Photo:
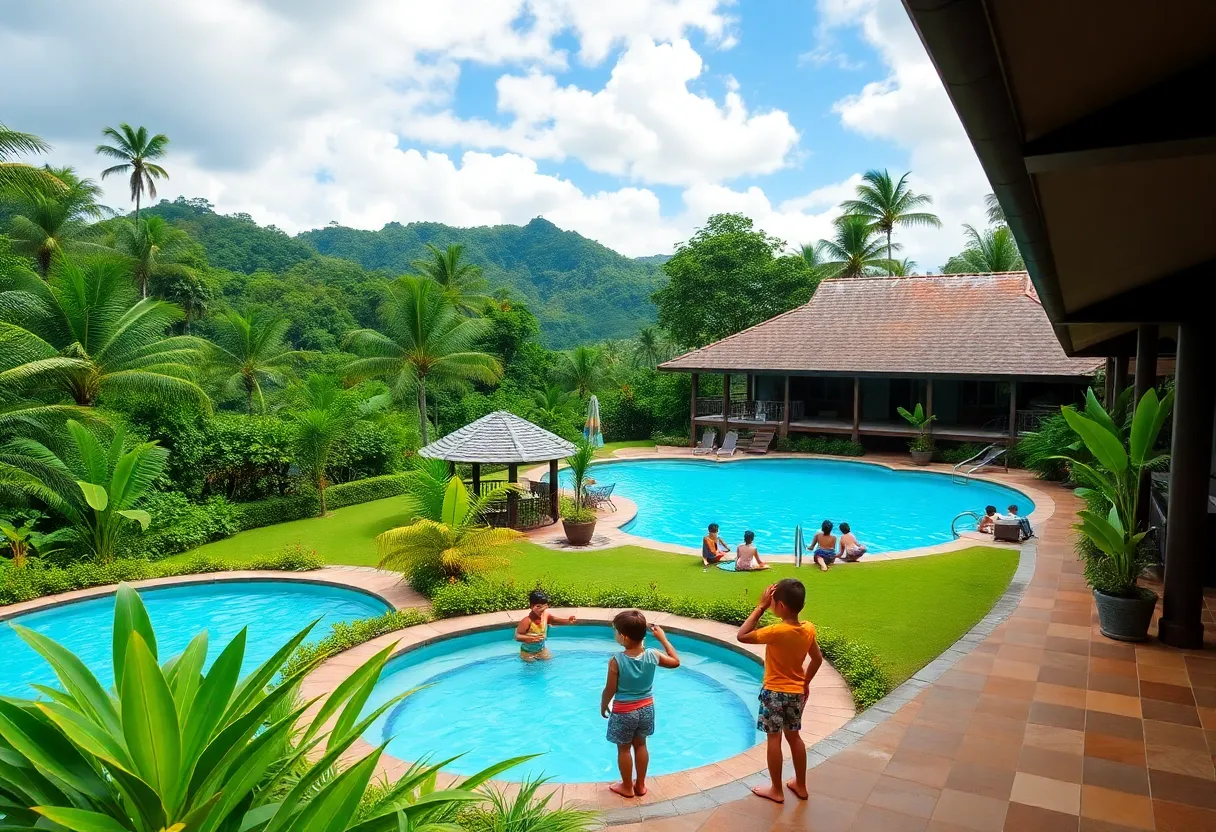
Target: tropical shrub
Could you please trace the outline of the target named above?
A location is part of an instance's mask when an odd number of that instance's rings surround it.
[[[272,498],[251,502],[234,504],[235,519],[241,531],[314,516],[319,512],[319,500],[312,493],[293,496]]]
[[[794,437],[778,438],[774,445],[775,450],[783,452],[793,452],[825,455],[848,456],[864,456],[865,450],[863,446],[848,439],[817,436],[806,436]]]
[[[1037,430],[1023,434],[1014,449],[1019,461],[1041,479],[1053,481],[1063,481],[1069,477],[1068,461],[1063,455],[1076,455],[1083,450],[1079,438],[1062,414],[1054,414],[1042,419]]]
[[[469,832],[585,832],[599,827],[596,813],[574,808],[549,808],[553,793],[542,796],[539,791],[547,782],[544,778],[529,779],[520,785],[517,791],[507,791],[491,785],[484,790],[489,799],[489,806],[466,809],[460,817],[460,826]]]
[[[588,522],[595,517],[586,504],[586,482],[589,468],[594,459],[596,449],[590,442],[579,440],[575,453],[565,459],[570,472],[573,495],[573,499],[559,506],[562,519],[574,522]]]
[[[442,765],[414,765],[381,796],[375,809],[360,818],[357,811],[384,747],[376,749],[337,772],[338,762],[373,721],[407,695],[395,697],[360,719],[360,714],[392,650],[391,646],[374,656],[320,702],[309,723],[302,719],[312,704],[292,701],[299,683],[314,665],[306,663],[275,688],[267,688],[312,629],[310,624],[242,680],[246,634],[243,630],[225,647],[205,674],[208,634],[200,632],[179,656],[161,658],[149,617],[137,593],[125,584],[118,589],[113,630],[114,693],[109,693],[80,660],[43,635],[15,624],[18,634],[54,668],[63,691],[49,701],[0,700],[0,746],[6,765],[23,776],[0,780],[7,822],[22,829],[53,824],[80,832],[117,832],[121,830],[281,830],[285,832],[374,832],[426,828],[427,824],[481,798],[472,790],[520,759],[507,761],[446,790],[434,791],[435,777]]]
[[[425,623],[431,619],[424,610],[410,609],[388,611],[381,616],[336,623],[332,626],[330,634],[319,641],[300,645],[286,662],[281,672],[285,678],[290,677],[304,667],[313,667],[330,657],[388,633]]]
[[[934,447],[932,436],[928,432],[929,427],[936,418],[933,414],[927,416],[921,403],[917,403],[913,411],[909,411],[902,407],[897,407],[898,414],[913,427],[917,429],[918,434],[909,444],[909,449],[914,452],[932,451]]]
[[[218,414],[205,423],[205,443],[199,461],[204,476],[207,493],[219,493],[231,500],[247,501],[285,495],[293,484],[289,472],[293,461],[292,444],[293,435],[290,425],[275,417]]]
[[[397,473],[357,480],[329,486],[327,490],[327,501],[329,509],[335,509],[343,507],[401,495],[406,491],[406,475]]]
[[[214,495],[199,503],[190,502],[182,492],[151,492],[145,496],[144,506],[153,520],[148,531],[131,540],[130,552],[154,560],[173,554],[195,548],[208,542],[228,536],[240,530],[236,507],[220,495]]]

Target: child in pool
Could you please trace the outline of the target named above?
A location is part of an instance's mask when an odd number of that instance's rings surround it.
[[[837,538],[831,534],[834,525],[829,519],[822,522],[821,531],[815,534],[811,543],[814,561],[825,573],[834,562],[837,556],[836,549]]]
[[[675,668],[680,666],[679,657],[659,625],[652,625],[651,630],[665,652],[645,648],[644,643],[647,627],[645,616],[639,610],[626,610],[616,615],[613,621],[616,641],[625,649],[609,658],[607,681],[601,697],[601,715],[608,719],[607,740],[617,746],[617,757],[621,781],[610,786],[611,791],[625,798],[640,797],[647,793],[646,779],[649,757],[646,739],[654,733],[655,716],[652,692],[656,667]]]
[[[543,590],[538,589],[532,591],[529,596],[530,613],[521,620],[516,630],[515,640],[521,644],[520,658],[527,662],[550,660],[551,654],[546,645],[547,629],[550,624],[575,624],[577,619],[573,614],[565,619],[553,617],[549,610],[549,599]]]
[[[977,527],[977,531],[981,533],[993,534],[995,527],[995,521],[998,517],[996,507],[992,505],[988,505],[985,509],[985,515],[980,520]]]
[[[849,563],[857,562],[867,551],[865,546],[858,541],[851,531],[850,525],[846,522],[842,522],[839,527],[841,532],[839,543],[840,547],[840,555],[843,561]]]

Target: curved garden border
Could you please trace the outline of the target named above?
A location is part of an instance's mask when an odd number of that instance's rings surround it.
[[[361,644],[326,661],[303,681],[300,692],[307,699],[326,694],[377,652],[395,643],[392,659],[429,644],[464,635],[501,629],[505,640],[527,611],[521,610],[439,620],[400,630]],[[765,747],[763,743],[726,760],[686,771],[652,778],[648,794],[625,805],[643,806],[698,796],[766,770]],[[807,710],[802,733],[808,747],[817,744],[848,723],[856,714],[848,686],[831,665],[825,664],[811,685],[815,706]],[[763,647],[736,643],[737,627],[706,620],[692,619],[659,612],[646,612],[647,620],[676,633],[713,642],[763,661]],[[609,792],[605,783],[550,784],[544,790],[554,795],[554,804],[577,805],[604,810],[622,806],[623,800]],[[561,612],[575,614],[583,624],[608,625],[619,609],[577,608]],[[381,757],[377,772],[391,778],[404,773],[408,764],[386,754]],[[350,753],[361,756],[373,750],[371,745],[361,738]],[[461,779],[454,775],[441,775],[439,784],[442,788]],[[499,787],[510,788],[510,784],[498,783]],[[602,753],[608,753],[609,747],[606,743]]]

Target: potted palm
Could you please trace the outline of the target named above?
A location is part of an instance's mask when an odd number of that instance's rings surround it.
[[[1158,596],[1137,583],[1146,563],[1144,540],[1148,530],[1137,530],[1136,515],[1143,473],[1161,465],[1168,455],[1154,453],[1157,440],[1173,405],[1172,391],[1159,401],[1155,390],[1150,389],[1136,406],[1128,431],[1118,426],[1089,390],[1084,414],[1066,406],[1061,412],[1093,460],[1065,455],[1075,478],[1084,486],[1076,490],[1089,506],[1078,513],[1079,521],[1074,527],[1080,534],[1080,548],[1086,561],[1085,574],[1095,596],[1101,632],[1109,638],[1128,641],[1145,640]]]
[[[917,403],[913,411],[909,411],[902,407],[897,408],[897,413],[918,430],[918,434],[909,445],[910,454],[915,465],[926,465],[931,461],[934,449],[932,438],[928,431],[929,425],[935,420],[935,416],[925,414],[922,404]]]
[[[596,524],[596,514],[587,504],[585,489],[588,470],[594,457],[595,449],[591,444],[585,441],[580,441],[574,454],[565,459],[571,473],[573,497],[561,500],[560,511],[563,527],[568,543],[575,546],[585,546],[590,544]]]

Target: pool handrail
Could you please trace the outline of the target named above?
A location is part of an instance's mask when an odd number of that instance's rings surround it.
[[[970,510],[961,512],[953,518],[951,525],[952,539],[956,539],[962,536],[961,535],[956,528],[957,521],[961,518],[967,516],[974,518],[975,519],[977,530],[981,519],[978,513]]]

